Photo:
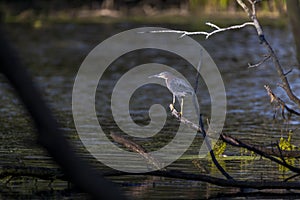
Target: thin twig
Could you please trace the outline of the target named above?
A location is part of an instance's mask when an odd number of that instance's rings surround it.
[[[293,68],[292,68],[283,74],[285,75],[286,76],[293,71]]]
[[[287,164],[286,160],[284,158],[282,153],[282,149],[280,147],[278,143],[277,142],[276,146],[280,154],[280,157],[282,161],[286,164]]]
[[[251,68],[258,67],[264,63],[269,59],[272,57],[270,55],[266,55],[268,56],[265,56],[265,58],[256,64],[252,64],[248,63],[248,68]]]

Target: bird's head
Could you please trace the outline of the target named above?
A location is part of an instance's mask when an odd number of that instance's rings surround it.
[[[154,75],[148,77],[150,78],[155,78],[153,77],[158,78],[167,79],[172,75],[170,73],[165,71],[166,72],[161,72],[161,73]]]

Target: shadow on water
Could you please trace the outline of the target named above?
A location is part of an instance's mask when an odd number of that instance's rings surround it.
[[[219,34],[206,41],[203,37],[195,37],[205,48],[213,58],[219,68],[226,88],[227,102],[227,115],[224,132],[234,135],[243,140],[257,144],[266,145],[279,141],[281,136],[287,137],[287,129],[294,130],[292,143],[299,146],[299,121],[292,119],[288,126],[279,116],[277,120],[273,120],[273,111],[266,92],[263,86],[268,83],[273,87],[275,92],[284,99],[284,91],[275,85],[280,81],[270,61],[258,68],[248,68],[247,64],[258,62],[266,53],[261,47],[253,29],[249,28],[235,31]],[[99,43],[108,37],[121,31],[140,26],[134,24],[96,25],[55,24],[36,29],[26,25],[7,25],[11,41],[18,49],[24,61],[30,68],[38,85],[41,89],[45,98],[68,134],[69,138],[78,146],[78,150],[85,157],[92,160],[83,149],[73,123],[71,102],[73,82],[77,71],[85,56]],[[53,168],[57,167],[40,147],[35,145],[35,135],[30,120],[4,78],[0,76],[1,120],[0,134],[1,138],[1,165],[24,166],[43,166]],[[123,176],[111,178],[116,182],[121,185],[126,194],[134,199],[172,199],[181,198],[185,199],[206,198],[220,194],[237,192],[236,189],[221,188],[206,183],[144,176]],[[195,77],[195,71],[190,69],[187,64],[172,55],[150,50],[137,52],[133,55],[129,54],[120,58],[106,73],[99,83],[96,96],[96,108],[99,121],[105,128],[107,132],[112,131],[120,132],[115,123],[110,111],[110,96],[114,85],[123,74],[132,67],[149,61],[163,63],[173,67],[184,75],[192,84]],[[242,154],[249,155],[249,152],[242,152],[238,149],[227,147],[223,154],[236,157],[228,158],[220,158],[220,162],[232,176],[244,180],[281,180],[289,176],[291,172],[280,169],[275,165],[266,160],[255,157],[238,157]],[[68,189],[68,183],[61,181],[57,181],[48,186],[47,181],[37,180],[29,178],[13,179],[6,189],[2,189],[1,198],[18,195],[30,198],[41,197],[56,197],[85,198],[85,196]],[[161,104],[168,111],[167,107],[173,98],[167,89],[156,85],[149,85],[138,89],[132,97],[130,108],[131,116],[138,125],[146,125],[150,122],[149,111],[150,106],[155,103]],[[266,28],[265,32],[284,66],[292,66],[295,62],[295,56],[292,47],[292,37],[288,30],[282,30]],[[134,138],[148,150],[158,149],[168,143],[174,136],[178,124],[168,113],[167,123],[163,130],[152,138],[147,138],[143,140]],[[197,153],[203,140],[198,136],[183,157],[172,164],[168,168],[181,170],[194,173],[201,171],[191,160],[197,158]],[[201,100],[201,109],[206,119],[210,117],[210,100],[205,83],[200,81],[198,96]],[[204,167],[207,172],[215,176],[221,176],[209,159],[196,159],[199,165]],[[297,95],[300,96],[299,71],[295,68],[289,76]],[[94,164],[99,168],[106,169],[101,164]],[[185,29],[185,27],[171,27],[169,28]]]

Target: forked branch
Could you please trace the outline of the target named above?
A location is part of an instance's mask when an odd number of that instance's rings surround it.
[[[284,152],[285,154],[285,155],[289,153],[285,151],[280,151],[272,149],[266,152],[265,153],[264,148],[258,148],[254,145],[248,144],[230,136],[223,133],[220,133],[220,138],[226,143],[236,147],[244,148],[257,154],[268,159],[285,167],[296,173],[300,173],[300,168],[295,167],[286,163],[269,154],[271,152],[275,153],[276,151],[278,157],[284,156]],[[189,127],[193,128],[197,131],[202,130],[201,127],[186,119],[181,120],[180,117],[179,113],[174,109],[173,108],[172,114],[181,121],[181,123],[187,124]],[[299,157],[300,153],[298,150],[296,154],[293,154],[297,157]]]
[[[246,22],[240,25],[235,25],[227,27],[222,28],[210,22],[206,22],[206,25],[216,29],[210,32],[202,31],[197,32],[193,32],[177,30],[159,30],[149,31],[149,33],[177,33],[182,35],[178,38],[181,38],[186,36],[199,35],[205,35],[206,40],[207,39],[211,36],[217,33],[226,31],[230,30],[239,29],[249,25],[253,26],[255,24],[252,22]]]
[[[264,45],[272,59],[277,72],[281,80],[283,89],[284,89],[289,98],[300,107],[300,100],[293,92],[291,88],[287,78],[281,65],[276,54],[275,53],[273,49],[269,43],[266,39],[264,35],[264,33],[258,20],[256,14],[256,3],[259,1],[253,0],[255,1],[249,0],[248,1],[252,7],[251,9],[245,4],[243,0],[236,0],[241,7],[242,7],[254,24],[254,26],[256,30],[261,43]]]

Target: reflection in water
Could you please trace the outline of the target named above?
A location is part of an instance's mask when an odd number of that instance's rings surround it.
[[[285,100],[283,91],[275,86],[279,80],[271,62],[267,62],[264,66],[257,68],[248,68],[246,63],[259,61],[266,52],[260,47],[259,42],[252,29],[243,29],[239,31],[223,33],[204,41],[202,37],[195,37],[206,49],[210,53],[220,70],[226,87],[228,108],[224,132],[234,135],[243,140],[256,144],[267,145],[278,142],[281,137],[288,139],[288,129],[294,129],[292,144],[299,146],[299,121],[292,118],[287,129],[286,124],[281,118],[272,120],[273,112],[267,94],[263,86],[268,83],[277,95]],[[106,38],[124,29],[122,25],[68,25],[59,24],[32,31],[28,26],[8,27],[11,34],[11,38],[20,51],[33,74],[45,97],[70,139],[78,146],[78,150],[85,157],[92,160],[83,149],[76,133],[73,122],[71,108],[71,101],[72,87],[76,72],[83,58],[93,47]],[[0,86],[1,110],[0,115],[1,125],[0,129],[1,141],[1,165],[57,167],[42,149],[35,145],[35,135],[29,119],[5,79],[1,77]],[[206,183],[153,177],[134,176],[114,177],[113,180],[120,184],[128,195],[136,199],[189,198],[206,198],[223,192],[236,192],[235,189],[220,188]],[[119,60],[105,74],[98,86],[96,97],[96,108],[99,120],[106,130],[120,132],[115,123],[110,113],[110,92],[116,82],[130,67],[143,63],[152,62],[165,63],[182,73],[192,84],[195,78],[195,72],[183,61],[171,55],[150,50],[138,52],[138,56],[131,54]],[[220,162],[233,177],[243,180],[270,180],[287,178],[291,172],[281,169],[267,160],[252,156],[249,151],[242,158],[240,149],[227,146],[224,153],[228,158],[220,158]],[[171,96],[167,89],[153,84],[138,89],[132,96],[130,110],[133,120],[140,125],[145,125],[150,122],[149,111],[150,106],[156,103],[167,109]],[[278,54],[283,66],[291,66],[295,57],[293,52],[291,35],[287,30],[267,29],[265,31]],[[179,123],[167,113],[167,123],[161,132],[153,137],[144,139],[135,138],[135,141],[142,145],[149,151],[161,148],[173,138]],[[192,145],[181,159],[167,167],[197,174],[200,170],[192,163],[191,158],[195,159],[202,141],[198,135]],[[33,179],[11,181],[11,188],[19,194],[25,194],[32,198],[40,192],[49,191],[39,180],[37,188],[27,183],[32,183]],[[210,98],[205,84],[201,79],[198,94],[202,112],[205,119],[210,117]],[[212,175],[221,176],[209,159],[195,160]],[[300,96],[299,72],[295,69],[288,77],[291,82],[296,93]],[[52,191],[62,191],[67,188],[66,183],[57,182],[52,185]],[[48,197],[58,197],[56,192],[44,194]],[[3,190],[1,198],[12,193],[8,190]],[[76,192],[72,191],[66,195],[77,196]],[[94,164],[101,169],[108,169],[98,164]],[[291,162],[299,164],[297,160]]]

